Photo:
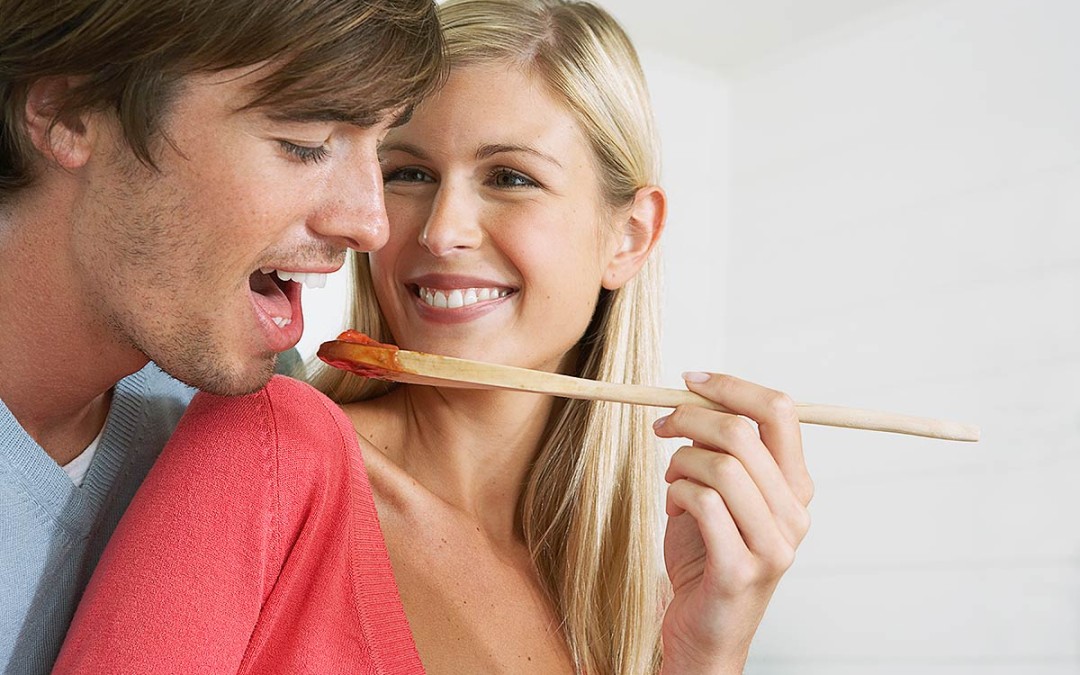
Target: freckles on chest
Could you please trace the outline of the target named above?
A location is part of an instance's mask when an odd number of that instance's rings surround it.
[[[571,672],[569,661],[559,623],[530,566],[526,569],[497,560],[487,552],[446,540],[421,551],[415,545],[406,556],[391,556],[404,607],[418,650],[430,672]]]
[[[482,612],[481,617],[487,617],[483,608],[494,602],[505,605],[511,597],[533,604],[536,596],[542,596],[535,570],[524,548],[512,557],[496,554],[475,531],[464,527],[436,527],[427,526],[399,533],[386,532],[387,546],[402,595],[418,602],[417,607],[430,608],[436,605],[456,607],[455,612]]]

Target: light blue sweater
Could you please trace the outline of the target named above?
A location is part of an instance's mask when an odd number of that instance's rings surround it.
[[[82,593],[113,529],[189,403],[194,392],[151,365],[117,383],[102,438],[81,488],[75,486],[67,475],[20,426],[0,400],[0,664],[5,672],[32,675],[49,673]]]

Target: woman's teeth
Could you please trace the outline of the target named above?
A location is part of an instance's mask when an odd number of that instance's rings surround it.
[[[300,283],[309,288],[325,288],[329,274],[323,273],[314,273],[292,272],[277,270],[270,268],[261,268],[260,271],[264,274],[274,273],[277,277],[283,281],[292,281]]]
[[[504,288],[475,288],[444,290],[438,290],[419,287],[418,294],[421,300],[430,306],[438,308],[456,308],[473,305],[480,302],[499,299],[510,294],[512,290]]]

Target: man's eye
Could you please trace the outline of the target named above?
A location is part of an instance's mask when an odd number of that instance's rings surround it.
[[[313,147],[302,145],[282,140],[279,143],[283,150],[289,155],[306,164],[318,163],[325,159],[329,154],[329,148],[325,145]]]

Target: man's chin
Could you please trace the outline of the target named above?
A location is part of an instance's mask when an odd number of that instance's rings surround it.
[[[162,366],[165,371],[178,380],[201,391],[220,396],[241,396],[254,393],[262,389],[269,381],[274,374],[277,354],[270,355],[232,367],[209,368],[209,360],[203,363],[201,368],[188,372],[173,372]]]

